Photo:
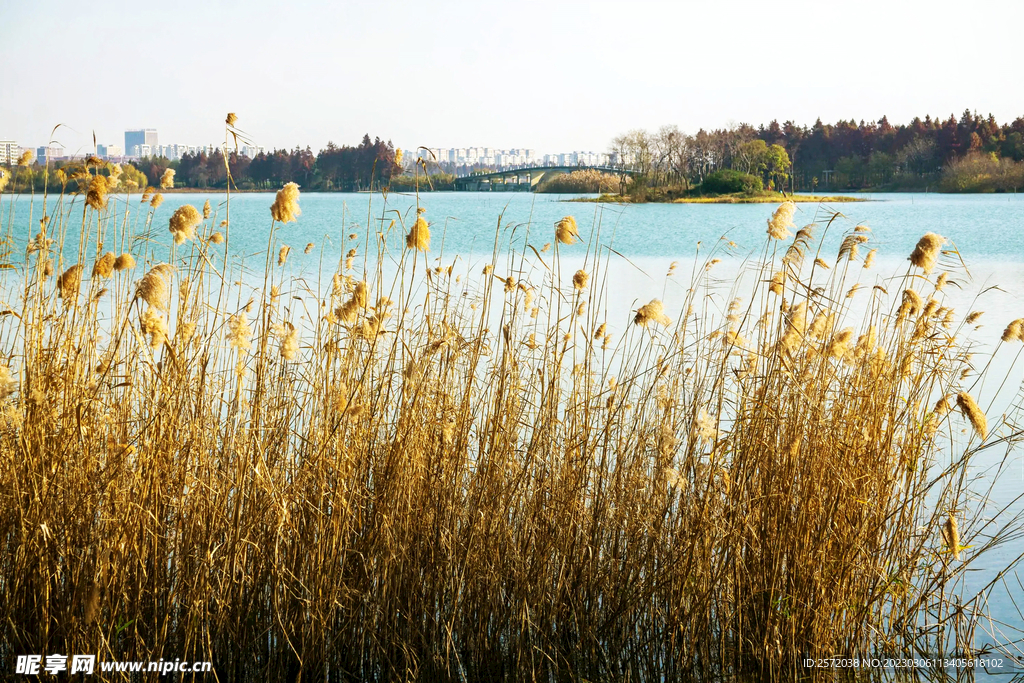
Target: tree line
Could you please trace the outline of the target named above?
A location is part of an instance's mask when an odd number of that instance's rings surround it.
[[[222,150],[214,150],[210,155],[203,151],[183,156],[180,160],[171,161],[164,158],[148,158],[140,160],[139,166],[154,185],[167,168],[174,169],[176,185],[193,188],[223,188],[227,186],[229,169],[233,186],[243,190],[276,189],[288,182],[295,182],[307,190],[334,190],[353,191],[372,190],[388,186],[393,176],[401,175],[401,152],[390,143],[365,135],[358,146],[337,145],[331,141],[315,155],[310,148],[278,149],[248,158],[229,150],[226,164]]]
[[[1006,191],[1024,187],[1024,117],[1000,125],[991,114],[985,118],[966,110],[959,119],[952,115],[947,119],[915,118],[908,124],[892,125],[885,116],[874,122],[848,120],[826,125],[819,119],[811,127],[799,126],[790,121],[757,126],[742,124],[728,128],[687,134],[672,124],[656,131],[634,130],[615,138],[610,151],[637,173],[634,182],[638,187],[700,186],[710,174],[729,169],[761,178],[765,187],[780,190],[867,189],[939,189],[949,191]]]
[[[296,182],[306,190],[334,190],[351,191],[374,190],[389,186],[392,179],[402,174],[402,154],[390,143],[365,135],[358,146],[336,145],[331,142],[315,156],[310,148],[278,149],[249,158],[229,148],[226,155],[221,149],[187,154],[177,161],[161,157],[147,157],[134,162],[122,164],[121,189],[140,188],[147,186],[158,187],[166,169],[175,170],[174,182],[177,188],[222,189],[227,188],[229,173],[233,187],[242,190],[277,189],[289,182]],[[56,171],[64,170],[64,177],[72,178],[75,171],[83,166],[83,160],[57,160],[46,166],[37,162],[17,170],[7,191],[41,191],[59,188]]]
[[[689,193],[726,182],[749,188],[753,177],[755,187],[778,190],[822,191],[860,189],[918,190],[931,189],[956,192],[1014,191],[1024,188],[1024,116],[1000,125],[992,115],[984,117],[966,110],[959,119],[914,118],[909,124],[891,125],[885,116],[874,122],[848,120],[826,125],[819,119],[811,127],[774,121],[755,127],[748,124],[687,134],[672,124],[656,131],[634,130],[613,139],[610,152],[636,173],[630,181],[630,194],[642,193],[651,188],[676,188]],[[234,186],[242,190],[276,189],[288,182],[297,182],[306,190],[364,191],[389,187],[400,190],[452,190],[454,177],[443,173],[414,180],[412,165],[403,169],[402,153],[391,144],[365,134],[358,146],[329,144],[315,155],[310,148],[278,149],[249,158],[230,150],[188,154],[179,160],[148,157],[124,166],[127,178],[140,171],[139,183],[157,186],[166,169],[174,169],[178,188],[224,189],[230,176]],[[42,190],[47,182],[47,169],[36,164],[20,169],[8,191]],[[73,168],[82,162],[56,161],[50,168]]]

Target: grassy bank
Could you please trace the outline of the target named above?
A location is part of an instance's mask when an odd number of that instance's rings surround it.
[[[317,245],[290,244],[289,224],[298,217],[298,188],[286,185],[270,209],[267,252],[248,262],[263,281],[253,289],[228,259],[232,232],[245,228],[202,206],[163,212],[157,203],[108,204],[103,182],[82,178],[85,194],[55,202],[30,243],[0,272],[3,399],[0,405],[0,650],[5,654],[72,652],[124,660],[211,659],[220,680],[465,681],[673,680],[753,674],[796,676],[802,657],[946,651],[971,647],[980,604],[956,593],[956,584],[997,539],[989,521],[971,513],[970,467],[980,450],[1019,433],[1008,420],[989,424],[974,400],[970,335],[980,313],[946,307],[944,288],[967,277],[939,236],[925,235],[904,272],[875,274],[870,232],[849,225],[839,253],[820,253],[817,238],[842,220],[792,233],[792,204],[779,208],[752,267],[757,276],[724,293],[714,285],[714,269],[730,246],[715,246],[684,278],[688,299],[679,310],[664,310],[658,285],[630,311],[607,309],[609,252],[597,225],[581,229],[571,217],[531,232],[532,249],[504,252],[498,216],[493,255],[481,272],[449,253],[438,263],[428,214],[404,223],[385,207],[366,231],[332,237],[351,250],[337,267],[320,258]],[[284,267],[292,258],[320,262],[320,279],[292,279]],[[403,234],[403,249],[391,251],[376,226]],[[83,248],[64,247],[75,231]],[[1017,324],[1006,343],[1020,343]]]
[[[709,196],[674,196],[670,194],[657,194],[640,199],[628,195],[610,194],[603,194],[598,197],[584,197],[568,200],[574,202],[623,203],[691,203],[740,204],[763,203],[777,204],[788,201],[799,203],[834,203],[871,201],[865,198],[845,196],[805,195],[801,194],[791,195],[784,195],[780,193],[766,192],[755,194],[745,194],[741,193]]]

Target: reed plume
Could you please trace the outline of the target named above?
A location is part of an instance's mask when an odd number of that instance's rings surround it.
[[[647,326],[651,322],[655,322],[664,326],[670,326],[672,321],[664,312],[662,302],[657,299],[653,299],[648,303],[640,307],[636,312],[634,319],[634,324],[643,326]]]
[[[430,240],[430,233],[429,226],[426,220],[422,215],[422,210],[420,210],[415,221],[406,238],[406,247],[414,250],[425,252],[429,250]]]
[[[941,247],[945,242],[945,238],[937,234],[929,232],[922,237],[917,244],[909,259],[913,265],[921,268],[925,274],[930,274],[934,268],[941,252]]]
[[[767,232],[770,238],[779,240],[786,239],[792,235],[788,229],[795,226],[792,220],[796,209],[795,203],[788,201],[781,204],[776,210],[771,218],[768,222],[768,228]]]
[[[167,311],[169,304],[169,282],[174,268],[169,264],[163,263],[155,266],[146,273],[137,287],[136,296],[142,299],[150,306],[162,311]]]
[[[574,288],[581,291],[586,288],[589,278],[589,274],[581,269],[576,272],[573,277]]]
[[[173,234],[174,243],[179,245],[195,237],[195,228],[200,224],[202,220],[200,212],[193,205],[185,204],[175,210],[172,215],[169,222],[169,232]]]
[[[560,243],[568,245],[574,244],[579,236],[577,224],[573,216],[565,216],[556,223],[555,228],[556,239]]]
[[[987,438],[988,432],[987,418],[986,417],[970,394],[966,392],[959,392],[957,396],[957,405],[970,422],[979,438],[983,440]]]
[[[160,178],[159,185],[161,189],[174,189],[174,184],[175,170],[167,167]]]
[[[107,207],[107,194],[113,188],[107,177],[99,174],[91,176],[86,197],[86,204],[98,212]]]
[[[1018,341],[1024,341],[1024,318],[1011,321],[1004,330],[1001,337],[1001,341],[1005,342]]]
[[[295,222],[301,213],[298,203],[299,197],[299,186],[293,182],[288,182],[282,189],[277,192],[274,202],[271,207],[271,213],[274,220],[282,223]]]
[[[107,252],[95,261],[92,273],[92,277],[110,278],[115,269],[117,258],[113,252]]]
[[[72,303],[78,297],[81,285],[83,269],[81,265],[73,265],[66,270],[57,278],[57,287],[58,295],[68,303]]]
[[[135,260],[130,253],[121,253],[116,259],[114,263],[114,270],[119,272],[125,270],[129,270],[134,268],[136,264]]]
[[[949,550],[954,560],[959,561],[962,548],[960,544],[960,538],[958,524],[956,519],[951,511],[942,527],[942,534],[944,543]]]

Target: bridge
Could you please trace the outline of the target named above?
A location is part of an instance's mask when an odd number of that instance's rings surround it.
[[[455,178],[455,189],[461,191],[533,191],[540,182],[561,174],[582,170],[592,170],[618,176],[634,175],[636,171],[610,166],[596,166],[579,165],[575,166],[544,166],[526,167],[490,172],[479,172]]]

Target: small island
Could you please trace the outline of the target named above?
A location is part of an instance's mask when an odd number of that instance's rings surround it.
[[[872,201],[866,198],[843,196],[800,194],[784,194],[777,192],[763,192],[755,194],[733,193],[717,195],[670,197],[647,196],[641,199],[630,196],[611,193],[605,193],[595,197],[582,197],[566,200],[572,202],[619,203],[680,203],[703,204],[746,204],[769,203],[775,204],[790,201],[797,203],[831,203]]]
[[[760,176],[731,169],[724,169],[710,173],[699,183],[679,182],[651,182],[651,178],[645,175],[617,178],[606,174],[600,178],[593,174],[569,174],[556,179],[551,185],[563,191],[573,189],[597,193],[598,197],[581,197],[567,201],[610,203],[719,203],[738,204],[794,202],[798,203],[845,202],[869,201],[867,199],[844,196],[829,196],[778,191],[775,187],[784,187],[784,182],[790,177],[785,172],[789,167],[787,158],[779,169],[775,169],[766,182]]]

